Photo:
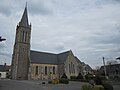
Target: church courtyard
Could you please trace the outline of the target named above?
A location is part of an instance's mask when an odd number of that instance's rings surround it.
[[[83,90],[81,88],[84,83],[82,82],[76,82],[70,81],[70,83],[68,84],[48,84],[47,81],[33,80],[0,80],[0,90]],[[120,85],[114,84],[113,83],[114,90],[119,90],[120,89]],[[45,84],[42,84],[42,82],[45,82]]]
[[[79,82],[71,82],[68,84],[54,84],[56,85],[52,84],[48,84],[46,80],[45,83],[46,81],[46,84],[42,84],[43,81],[31,80],[32,81],[26,80],[0,80],[0,90],[82,90],[81,87],[83,83]]]

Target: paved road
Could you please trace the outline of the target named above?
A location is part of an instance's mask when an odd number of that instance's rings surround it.
[[[42,82],[40,81],[29,81],[21,80],[23,81],[9,80],[0,80],[0,90],[81,90],[81,87],[82,83],[78,82],[70,82],[70,84],[59,84],[55,85],[51,84],[42,84]]]
[[[47,84],[47,80],[46,82],[45,80],[46,84],[42,84],[43,81],[38,81],[34,80],[28,81],[30,80],[0,80],[0,90],[81,90],[81,87],[83,83],[79,82],[71,82],[68,84],[57,84],[55,85],[51,84]],[[120,90],[120,85],[114,85],[113,88],[114,86],[114,90]]]

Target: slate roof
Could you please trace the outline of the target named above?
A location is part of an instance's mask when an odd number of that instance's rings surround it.
[[[86,65],[86,70],[90,71],[91,70],[93,69],[87,64]]]
[[[66,52],[61,53],[57,55],[58,59],[58,63],[60,64],[64,63],[67,58],[68,55],[70,51],[66,51]]]
[[[0,71],[4,71],[4,66],[2,65],[0,65]]]
[[[83,63],[75,56],[76,61],[81,64]]]
[[[120,73],[120,64],[115,64],[111,65],[107,65],[105,66],[107,71],[107,73],[112,73],[110,74],[115,73],[116,73],[116,70],[118,70],[119,75]],[[101,66],[100,71],[101,73],[104,72],[104,66]]]
[[[41,52],[30,50],[30,57],[31,63],[35,63],[44,64],[60,64],[64,63],[67,58],[68,54],[70,51],[63,52],[63,53],[56,54],[44,52]]]

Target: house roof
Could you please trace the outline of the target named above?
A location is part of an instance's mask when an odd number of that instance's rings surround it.
[[[61,53],[57,55],[58,59],[58,63],[60,64],[64,63],[67,58],[68,55],[70,51],[66,51],[66,52]]]
[[[83,63],[75,56],[76,61],[81,64]]]
[[[58,64],[57,55],[55,54],[43,52],[33,51],[31,49],[30,54],[31,63],[35,63],[48,64]]]
[[[105,65],[107,71],[112,71],[110,70],[116,71],[114,70],[119,69],[120,72],[120,64],[114,64],[112,65]],[[100,71],[103,71],[104,70],[104,66],[101,66],[100,69]]]
[[[0,70],[1,72],[8,71],[9,71],[10,67],[11,66],[6,66],[8,65],[4,66],[6,65],[0,65]]]
[[[86,66],[86,70],[92,70],[92,69],[87,63]]]
[[[64,62],[67,58],[69,51],[64,52],[62,53],[56,54],[44,52],[41,52],[30,50],[30,55],[31,63],[35,63],[46,64],[60,64],[64,63]]]
[[[0,65],[0,71],[4,71],[4,66],[2,65]]]

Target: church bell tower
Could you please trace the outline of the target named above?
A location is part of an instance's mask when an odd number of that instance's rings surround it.
[[[12,76],[12,79],[20,80],[24,80],[28,79],[28,74],[29,66],[30,62],[29,64],[30,58],[29,60],[30,56],[30,44],[31,30],[31,26],[28,21],[27,5],[27,3],[24,10],[24,12],[21,19],[16,28],[16,34],[14,47],[13,51],[12,60],[12,74],[11,72]]]

